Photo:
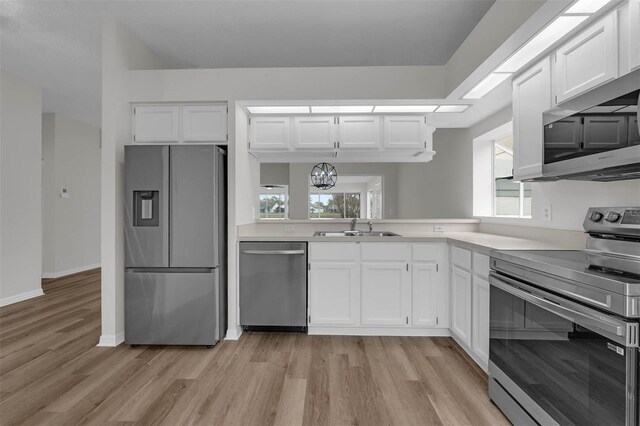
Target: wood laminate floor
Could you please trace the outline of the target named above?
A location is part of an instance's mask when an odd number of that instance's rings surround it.
[[[450,338],[309,336],[300,334],[244,333],[238,341],[223,341],[211,349],[200,347],[132,347],[121,345],[115,348],[96,347],[100,333],[100,274],[95,270],[55,280],[44,280],[45,296],[0,309],[0,425],[25,424],[67,425],[78,424],[130,424],[327,425],[500,425],[509,423],[488,399],[486,377]]]

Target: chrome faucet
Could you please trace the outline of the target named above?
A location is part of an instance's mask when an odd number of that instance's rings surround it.
[[[350,223],[350,229],[351,231],[355,231],[356,223],[357,222],[357,218],[353,218]]]
[[[371,221],[368,221],[367,223],[369,227],[369,233],[373,232],[373,225]]]

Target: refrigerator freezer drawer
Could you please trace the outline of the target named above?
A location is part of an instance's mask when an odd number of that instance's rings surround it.
[[[205,272],[162,271],[158,270],[145,271],[138,269],[125,271],[125,343],[134,344],[214,345],[220,338],[218,307],[218,269],[212,269]]]

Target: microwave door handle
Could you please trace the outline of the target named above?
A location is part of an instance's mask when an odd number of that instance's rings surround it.
[[[607,320],[600,317],[599,318],[568,308],[549,300],[516,287],[509,283],[510,280],[502,277],[498,277],[492,273],[489,278],[490,284],[504,291],[568,320],[588,328],[595,328],[608,338],[618,341],[622,339],[624,344],[628,346],[638,346],[637,338],[631,339],[634,341],[628,341],[627,336],[627,323],[613,319]],[[523,285],[519,282],[518,285]]]

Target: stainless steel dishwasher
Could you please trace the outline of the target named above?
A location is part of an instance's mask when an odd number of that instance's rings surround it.
[[[280,329],[303,330],[307,327],[307,242],[240,242],[239,274],[240,296],[240,324],[246,329]]]

